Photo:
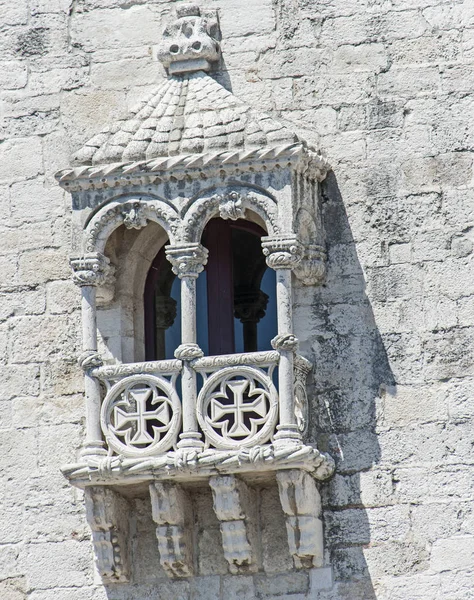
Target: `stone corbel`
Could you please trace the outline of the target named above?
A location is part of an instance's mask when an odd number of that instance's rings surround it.
[[[115,492],[105,486],[92,486],[85,489],[86,518],[92,531],[92,537],[97,568],[104,583],[117,583],[129,581],[129,560],[127,543],[129,518],[128,511],[128,505],[125,499]]]
[[[256,504],[251,492],[244,482],[232,475],[210,477],[209,482],[213,496],[215,513],[220,522],[224,554],[229,566],[229,571],[234,574],[253,572],[257,570],[255,551],[255,517],[254,513]]]
[[[166,482],[155,482],[150,485],[150,491],[153,519],[157,524],[156,532],[160,557],[160,562],[169,577],[176,578],[188,577],[193,575],[192,545],[193,516],[191,502],[184,490],[177,484]]]
[[[308,244],[303,246],[303,251],[301,260],[294,268],[294,272],[296,276],[303,284],[308,286],[321,284],[325,280],[326,270],[327,254],[325,250],[322,246],[314,244]]]
[[[286,516],[286,523],[289,548],[294,560],[295,568],[303,568],[322,567],[324,547],[323,540],[323,528],[321,518],[321,499],[314,478],[304,470],[296,469],[278,471],[276,476],[278,484],[281,505]]]

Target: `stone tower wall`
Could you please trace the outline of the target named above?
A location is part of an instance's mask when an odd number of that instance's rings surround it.
[[[287,551],[283,517],[273,490],[260,490],[263,571],[253,576],[227,576],[209,493],[195,492],[198,578],[171,583],[160,570],[148,498],[132,500],[134,516],[130,542],[136,564],[133,584],[104,588],[94,576],[89,530],[85,521],[82,493],[69,487],[58,467],[75,459],[84,434],[83,377],[76,363],[80,335],[79,294],[69,279],[71,199],[57,185],[53,173],[68,165],[70,154],[108,122],[130,108],[165,76],[154,55],[164,23],[175,2],[156,0],[8,0],[1,4],[0,118],[0,452],[0,597],[5,600],[172,600],[277,600],[467,600],[474,595],[474,460],[472,438],[474,411],[474,195],[472,182],[474,101],[474,2],[465,0],[202,0],[201,5],[220,9],[223,61],[217,79],[250,104],[287,123],[325,153],[333,169],[323,185],[323,205],[329,257],[327,285],[319,289],[298,287],[295,298],[301,349],[316,365],[312,383],[311,435],[338,460],[337,474],[323,487],[325,541],[334,581],[315,572],[294,572]]]

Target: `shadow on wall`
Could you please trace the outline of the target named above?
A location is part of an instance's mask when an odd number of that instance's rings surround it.
[[[331,172],[323,183],[323,218],[327,238],[328,260],[328,274],[326,284],[318,289],[300,287],[296,294],[297,334],[302,352],[312,359],[315,366],[310,396],[310,440],[318,440],[319,448],[330,453],[337,462],[336,476],[327,484],[322,486],[325,528],[325,541],[337,584],[332,592],[321,593],[320,600],[368,600],[376,598],[364,555],[364,549],[370,545],[370,551],[377,552],[377,540],[370,526],[367,507],[383,506],[392,489],[391,473],[378,469],[380,450],[376,432],[376,418],[378,405],[386,390],[394,391],[395,382],[369,300],[366,295],[364,275],[357,256],[356,247],[335,175]]]

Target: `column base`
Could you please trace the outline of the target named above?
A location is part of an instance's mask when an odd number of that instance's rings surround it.
[[[82,447],[80,453],[80,457],[99,456],[107,456],[108,453],[105,447],[105,442],[97,440],[99,441],[95,441],[85,442]]]
[[[276,426],[277,432],[274,436],[274,447],[293,445],[300,445],[302,442],[302,436],[297,424],[281,424]]]
[[[198,432],[186,432],[179,435],[180,440],[177,445],[177,449],[191,449],[201,451],[204,449],[204,444],[202,440],[202,435]]]

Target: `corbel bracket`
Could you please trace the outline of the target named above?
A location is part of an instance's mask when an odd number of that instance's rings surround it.
[[[167,482],[155,482],[150,485],[150,491],[153,519],[157,524],[156,532],[160,557],[160,562],[169,577],[174,578],[181,578],[193,576],[192,545],[192,508],[191,503],[185,491],[178,485]]]
[[[229,571],[234,574],[253,572],[257,570],[255,551],[255,521],[252,517],[256,504],[252,497],[252,493],[246,484],[233,475],[211,477],[209,481],[213,496],[215,513],[220,522],[220,527],[225,558],[229,564]]]
[[[104,486],[92,486],[85,489],[86,518],[92,531],[92,536],[97,568],[104,583],[129,582],[129,560],[127,542],[128,536],[129,514],[127,501],[115,492]]]
[[[286,524],[289,548],[294,560],[295,568],[303,568],[322,567],[324,547],[323,542],[323,530],[321,518],[321,499],[314,478],[305,471],[299,469],[279,470],[276,476],[278,484],[281,505],[286,516]]]

